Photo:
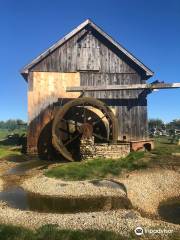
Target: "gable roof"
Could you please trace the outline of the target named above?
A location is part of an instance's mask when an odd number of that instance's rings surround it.
[[[120,44],[117,42],[110,36],[106,33],[99,27],[89,19],[87,19],[77,27],[70,32],[45,51],[33,60],[28,64],[21,70],[21,74],[26,78],[27,75],[30,69],[39,62],[46,57],[53,51],[59,47],[84,28],[88,25],[95,29],[96,31],[106,39],[119,50],[123,53],[137,65],[145,74],[147,78],[151,77],[154,73],[131,53],[127,50]]]

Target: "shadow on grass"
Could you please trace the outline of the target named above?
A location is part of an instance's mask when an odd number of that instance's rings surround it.
[[[62,230],[58,229],[56,225],[45,225],[41,227],[35,231],[29,230],[25,228],[9,225],[0,225],[0,240],[18,240],[16,239],[23,240],[103,240],[124,240],[137,239],[133,237],[128,238],[120,235],[113,232],[108,231],[88,230],[81,231],[79,230]]]
[[[127,237],[117,233],[111,231],[101,230],[62,230],[58,229],[57,225],[48,224],[50,225],[45,225],[41,227],[35,231],[30,230],[26,228],[15,226],[2,224],[1,226],[0,224],[0,240],[137,240],[141,238],[141,239],[152,240],[158,240],[156,239],[162,240],[166,239],[167,240],[178,240],[179,238],[179,233],[175,231],[171,234],[169,234],[165,236],[162,234],[155,234],[143,235],[140,237],[135,235],[134,231],[131,231]]]

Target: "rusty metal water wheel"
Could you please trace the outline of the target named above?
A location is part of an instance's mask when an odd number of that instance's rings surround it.
[[[52,141],[53,145],[58,152],[67,160],[72,161],[80,159],[80,142],[81,138],[89,138],[94,137],[95,142],[100,142],[107,143],[116,142],[118,133],[117,128],[117,120],[110,108],[106,104],[101,101],[94,98],[88,97],[84,97],[82,98],[78,98],[67,103],[61,108],[57,112],[53,121],[52,130]]]

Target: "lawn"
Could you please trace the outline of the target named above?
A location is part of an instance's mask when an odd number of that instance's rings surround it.
[[[170,144],[167,138],[156,138],[155,141],[155,149],[150,152],[133,152],[129,154],[126,158],[114,160],[110,159],[95,159],[79,162],[74,162],[61,164],[45,172],[46,177],[52,177],[59,178],[65,180],[77,180],[94,179],[98,179],[110,177],[119,175],[124,171],[130,171],[135,170],[162,165],[175,164],[180,160],[180,156],[173,156],[172,153],[180,152],[180,147],[176,144]]]
[[[10,135],[10,132],[6,129],[0,129],[0,140],[5,138],[9,133]]]
[[[173,153],[180,153],[180,145],[176,145],[178,144],[176,143],[171,144],[167,137],[161,137],[155,139],[155,149],[151,151],[152,152],[146,154],[148,158],[149,155],[150,157],[150,165],[155,164],[169,165],[168,164],[173,166],[174,165],[178,165],[176,164],[180,163],[180,157],[178,156],[173,156]]]
[[[15,130],[13,133],[11,130],[11,132],[6,129],[0,129],[0,155],[0,159],[4,158],[8,158],[8,159],[10,158],[22,156],[22,155],[19,148],[15,145],[7,143],[6,144],[4,140],[7,136],[8,135],[14,133],[22,134],[23,132],[20,130]],[[4,141],[1,142],[1,140],[2,140]]]
[[[82,231],[78,230],[60,230],[54,225],[45,225],[35,231],[30,230],[22,227],[1,224],[0,227],[0,240],[103,240],[129,240],[138,239],[134,236],[130,237],[130,238],[122,236],[113,232],[108,231],[92,230],[86,230]]]
[[[17,149],[11,146],[4,146],[0,145],[0,159],[6,158],[10,159],[8,158],[18,157],[22,155],[19,149]]]
[[[152,240],[162,239],[171,240],[179,240],[179,234],[178,232],[174,232],[173,234],[166,235],[166,238],[161,235],[145,235],[140,237],[135,235],[134,231],[130,232],[129,237],[126,237],[111,231],[101,230],[69,230],[71,229],[64,230],[60,230],[57,225],[45,225],[39,228],[35,231],[22,227],[10,225],[0,224],[0,240],[137,240],[141,238],[141,239]],[[162,228],[161,226],[158,228]]]
[[[0,140],[6,138],[8,134],[9,135],[16,134],[22,135],[20,134],[26,134],[26,129],[22,128],[17,129],[13,130],[4,129],[0,128]]]

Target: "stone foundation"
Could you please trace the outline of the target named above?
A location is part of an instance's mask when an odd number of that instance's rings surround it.
[[[121,143],[117,144],[95,144],[95,157],[108,158],[114,159],[123,158],[127,156],[130,152],[130,144],[128,143]]]
[[[130,152],[130,143],[126,143],[108,144],[109,143],[95,144],[94,142],[94,138],[90,138],[92,139],[82,139],[81,142],[80,150],[82,159],[103,158],[110,159],[108,158],[114,159],[123,158],[127,156]]]
[[[81,157],[82,159],[93,158],[95,154],[96,151],[94,141],[94,137],[93,137],[89,139],[81,139],[80,148]]]

